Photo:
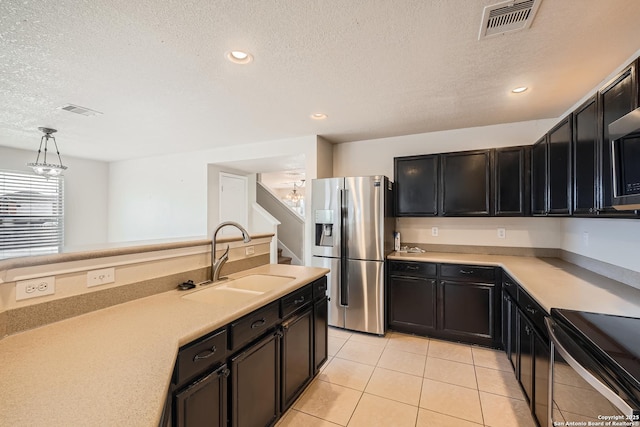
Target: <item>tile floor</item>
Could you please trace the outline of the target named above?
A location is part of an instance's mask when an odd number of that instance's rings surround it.
[[[329,328],[329,359],[316,378],[278,423],[277,427],[328,427],[332,426],[399,427],[473,427],[484,426],[536,427],[505,353],[472,346],[390,332],[384,338]]]

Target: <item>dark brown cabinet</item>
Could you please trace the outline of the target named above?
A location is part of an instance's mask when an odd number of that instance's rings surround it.
[[[491,168],[492,150],[480,150],[467,152],[441,154],[441,177],[440,181],[441,211],[443,216],[489,216],[491,212]]]
[[[328,298],[325,296],[314,303],[314,372],[317,373],[321,367],[328,359],[328,308]]]
[[[272,333],[235,356],[230,360],[231,376],[230,396],[231,400],[231,426],[236,427],[244,427],[265,426],[273,424],[280,415],[280,341],[282,333],[278,331]]]
[[[519,146],[521,147],[511,147],[496,149],[494,159],[494,166],[493,170],[494,174],[495,204],[494,211],[496,216],[524,216],[528,215],[530,211],[529,182],[529,159],[530,147]]]
[[[550,215],[570,215],[572,208],[572,187],[571,183],[572,175],[571,163],[572,121],[572,115],[570,115],[548,132],[548,211]]]
[[[549,378],[550,358],[550,347],[546,339],[534,331],[534,365],[533,369],[534,373],[534,404],[533,411],[541,427],[548,427],[548,408],[549,386],[550,376]]]
[[[548,146],[546,135],[533,145],[531,152],[531,213],[534,215],[548,215]]]
[[[222,365],[221,367],[198,380],[175,394],[174,398],[175,416],[175,421],[174,425],[177,427],[225,427],[227,424],[227,379],[229,372],[226,365]]]
[[[314,350],[313,331],[314,327],[313,316],[313,308],[310,303],[305,310],[282,322],[282,355],[281,412],[284,413],[314,376]]]
[[[421,269],[417,268],[418,263],[407,263],[408,268],[416,266],[415,270],[404,273],[399,271],[392,271],[388,284],[388,325],[396,330],[413,333],[425,334],[436,328],[436,283],[435,274],[436,268],[435,264],[431,264],[433,271],[431,279],[428,273],[424,276],[417,274]]]
[[[424,155],[398,158],[394,158],[395,198],[395,206],[396,216],[438,216],[438,203],[439,155]]]
[[[577,109],[573,115],[573,163],[574,167],[573,184],[573,214],[578,215],[592,215],[596,213],[597,209],[598,171],[598,128],[596,96],[593,96]]]

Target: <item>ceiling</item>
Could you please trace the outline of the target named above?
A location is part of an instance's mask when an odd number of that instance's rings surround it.
[[[136,0],[8,0],[0,3],[0,145],[35,150],[39,137],[38,126],[56,127],[62,154],[109,161],[317,134],[335,143],[458,128],[558,117],[640,48],[640,3],[636,0],[543,0],[530,29],[481,41],[477,41],[483,7],[499,0],[260,0]],[[248,65],[233,64],[224,57],[226,52],[237,49],[249,51],[255,59]],[[57,108],[69,103],[100,111],[101,115],[86,118]],[[509,91],[520,84],[531,88],[517,97]],[[309,117],[313,112],[324,112],[329,118],[320,122]]]

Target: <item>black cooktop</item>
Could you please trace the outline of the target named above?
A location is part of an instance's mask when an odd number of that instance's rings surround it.
[[[607,369],[628,384],[633,390],[631,394],[637,394],[640,389],[640,318],[636,318],[561,309],[552,309],[551,314],[554,319],[569,328],[581,337],[581,344],[587,347]]]

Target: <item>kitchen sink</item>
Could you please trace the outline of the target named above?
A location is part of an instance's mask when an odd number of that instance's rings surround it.
[[[252,274],[236,279],[230,280],[219,287],[223,288],[257,292],[262,293],[270,291],[295,279],[294,277],[273,275],[257,274]]]
[[[245,303],[265,293],[248,290],[228,288],[220,286],[214,287],[202,290],[185,295],[182,298],[218,306],[232,306]]]

